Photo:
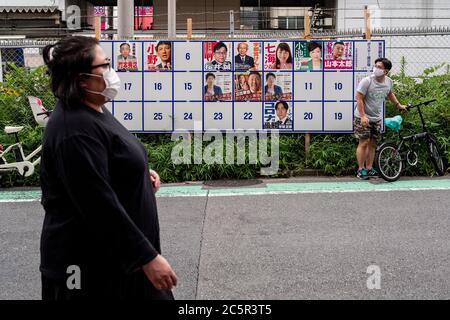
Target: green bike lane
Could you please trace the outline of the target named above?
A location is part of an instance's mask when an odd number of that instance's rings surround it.
[[[163,184],[157,194],[158,197],[172,197],[237,196],[255,195],[276,194],[321,193],[358,192],[408,191],[433,190],[450,190],[450,177],[421,178],[404,178],[398,181],[390,183],[385,182],[380,179],[375,179],[368,181],[360,181],[350,178],[314,178],[270,179],[262,180],[253,186],[243,186],[225,187],[217,186],[213,187],[206,185],[201,182],[194,182],[183,184]],[[8,189],[0,190],[0,202],[15,202],[38,201],[41,196],[41,192],[37,187],[32,189]]]

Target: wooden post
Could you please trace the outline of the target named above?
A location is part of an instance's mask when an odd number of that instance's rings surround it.
[[[101,16],[95,16],[94,19],[95,37],[98,40],[102,39],[101,38]]]
[[[187,18],[187,40],[192,40],[192,18]],[[193,132],[189,132],[188,139],[188,140],[191,144],[193,136]]]
[[[304,39],[311,39],[311,18],[308,13],[308,10],[305,10],[304,15]]]
[[[311,19],[309,15],[307,10],[305,10],[304,15],[304,39],[311,39]],[[306,162],[309,158],[310,150],[310,145],[311,137],[310,133],[305,133],[305,146],[304,144],[305,152],[305,158]]]
[[[187,21],[187,39],[190,40],[192,39],[192,18],[188,18]]]
[[[365,24],[364,22],[365,28],[365,39],[371,39],[372,34],[371,29],[370,16],[370,12],[367,5],[364,8],[364,18]]]

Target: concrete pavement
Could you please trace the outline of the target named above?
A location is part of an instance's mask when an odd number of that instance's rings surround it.
[[[177,299],[417,299],[450,299],[450,221],[449,217],[450,197],[450,179],[445,177],[429,179],[402,179],[395,184],[388,184],[381,181],[361,182],[353,179],[315,178],[264,180],[253,186],[240,187],[206,186],[198,183],[167,185],[160,190],[158,198],[163,254],[170,262],[180,278],[179,286],[173,291]],[[38,269],[39,253],[39,236],[44,212],[37,200],[40,195],[39,190],[15,192],[0,192],[0,240],[2,244],[0,256],[0,299],[40,299],[40,282]],[[366,285],[368,277],[367,268],[372,265],[379,266],[381,273],[381,289],[369,290]]]

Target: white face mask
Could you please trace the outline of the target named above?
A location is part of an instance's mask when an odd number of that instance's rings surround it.
[[[384,69],[381,69],[377,67],[374,67],[373,69],[373,73],[376,77],[380,77],[384,75],[385,73]]]
[[[94,74],[90,74],[86,73],[86,75],[94,76],[99,77],[103,77],[103,78],[105,82],[105,89],[101,92],[94,91],[86,89],[84,89],[88,92],[102,95],[108,99],[107,101],[111,101],[112,100],[116,97],[121,86],[121,81],[118,75],[113,68],[109,68],[104,71],[102,76]]]

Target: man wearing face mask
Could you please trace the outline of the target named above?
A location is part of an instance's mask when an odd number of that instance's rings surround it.
[[[358,164],[357,178],[366,180],[372,177],[377,177],[378,173],[373,167],[373,163],[377,144],[381,131],[383,115],[383,103],[387,97],[400,111],[405,111],[406,107],[399,102],[392,90],[393,82],[387,75],[392,67],[392,63],[386,58],[379,58],[375,60],[375,65],[373,69],[373,74],[361,80],[358,86],[356,97],[357,103],[354,114],[355,118],[354,123],[355,135],[359,142],[356,151],[356,156]]]
[[[103,105],[115,97],[120,87],[120,80],[97,40],[89,37],[71,36],[45,48],[43,54],[51,79],[52,90],[58,101],[44,132],[40,172],[42,195],[41,203],[45,211],[40,247],[41,257],[40,269],[42,276],[42,300],[149,300],[154,299],[173,300],[171,289],[177,284],[177,278],[169,263],[161,254],[159,226],[155,193],[159,189],[160,181],[158,174],[148,168],[147,152],[141,142],[129,132]]]

